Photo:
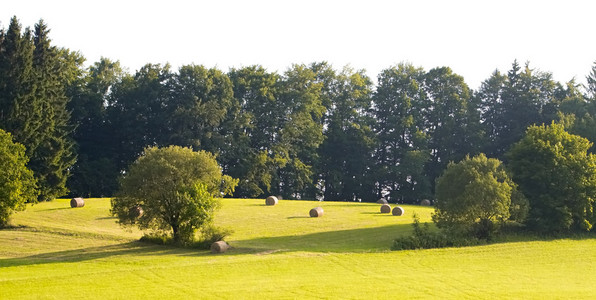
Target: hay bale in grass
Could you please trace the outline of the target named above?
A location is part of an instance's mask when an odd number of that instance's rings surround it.
[[[405,211],[402,207],[398,206],[397,206],[393,208],[392,213],[395,216],[400,216],[404,215]]]
[[[388,201],[385,199],[379,199],[377,202],[377,204],[388,204]]]
[[[311,209],[309,213],[310,217],[322,217],[324,212],[322,207],[317,207],[312,209]]]
[[[380,209],[380,212],[383,213],[390,213],[391,211],[391,206],[388,204],[383,204]]]
[[[213,243],[210,248],[212,253],[223,253],[227,251],[230,247],[225,241],[218,241],[214,243]]]
[[[85,203],[83,198],[77,197],[79,198],[72,198],[70,202],[70,204],[71,208],[84,207]]]
[[[270,196],[266,198],[266,205],[271,206],[276,205],[278,202],[278,198],[274,196]]]
[[[426,199],[422,200],[420,203],[420,205],[425,206],[430,206],[431,204],[430,200]]]
[[[129,215],[133,218],[138,218],[142,216],[144,212],[142,208],[143,207],[137,206],[133,206],[129,211]]]

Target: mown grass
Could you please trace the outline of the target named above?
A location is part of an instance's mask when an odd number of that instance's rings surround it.
[[[497,298],[577,298],[590,299],[596,297],[596,239],[586,236],[580,239],[555,239],[533,240],[517,236],[513,242],[474,247],[405,251],[389,251],[394,237],[410,232],[411,214],[415,210],[423,222],[430,220],[431,208],[405,205],[406,216],[400,217],[379,214],[377,204],[333,202],[282,201],[276,206],[264,206],[264,200],[226,199],[216,217],[218,225],[234,230],[228,241],[234,248],[224,254],[215,255],[208,252],[147,244],[137,241],[142,234],[137,230],[123,230],[109,217],[109,199],[88,199],[84,208],[70,209],[66,200],[37,204],[14,216],[15,228],[0,230],[0,299],[196,299],[216,297],[234,299],[292,299],[315,298],[331,299],[410,298],[492,299]],[[320,205],[324,207],[325,215],[321,218],[308,218],[308,209]]]

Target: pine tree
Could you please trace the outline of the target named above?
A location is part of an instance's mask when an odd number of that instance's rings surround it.
[[[75,162],[74,144],[71,137],[70,115],[65,107],[69,100],[64,92],[69,82],[69,72],[78,67],[67,63],[60,55],[60,50],[51,46],[48,36],[49,30],[42,20],[36,25],[34,36],[28,28],[23,33],[17,18],[13,17],[7,32],[3,35],[0,54],[0,126],[14,135],[15,140],[26,147],[26,153],[30,160],[28,166],[33,171],[40,189],[39,200],[50,200],[66,193],[65,183],[68,176],[68,170]]]

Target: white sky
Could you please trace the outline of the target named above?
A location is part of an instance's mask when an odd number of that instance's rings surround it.
[[[596,1],[564,0],[557,1],[501,0],[452,1],[446,0],[391,1],[369,0],[351,1],[311,0],[291,1],[287,0],[161,1],[106,0],[100,1],[63,0],[47,1],[11,0],[1,4],[0,27],[7,28],[11,17],[16,15],[23,27],[32,26],[42,17],[51,29],[50,37],[55,45],[80,51],[91,64],[102,56],[117,60],[132,73],[147,63],[169,63],[176,69],[182,65],[194,63],[227,71],[231,67],[239,67],[260,64],[269,70],[283,72],[293,63],[330,62],[337,70],[348,64],[355,69],[365,69],[374,80],[381,70],[401,62],[407,62],[429,69],[440,66],[448,66],[464,77],[470,87],[476,89],[496,69],[506,73],[515,58],[522,64],[529,60],[533,68],[553,73],[555,80],[565,82],[573,78],[583,83],[596,59],[596,28],[593,17],[596,10]]]

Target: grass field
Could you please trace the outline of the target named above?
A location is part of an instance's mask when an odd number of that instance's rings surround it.
[[[154,245],[138,242],[142,232],[122,229],[109,214],[109,199],[87,199],[84,208],[70,209],[68,199],[34,205],[14,216],[13,223],[19,227],[0,231],[0,299],[193,299],[212,298],[245,299],[377,299],[381,298],[520,299],[592,299],[596,297],[596,238],[536,240],[522,238],[518,241],[473,247],[407,251],[389,251],[393,238],[410,231],[411,215],[415,210],[424,222],[430,220],[431,208],[405,205],[406,215],[401,217],[380,214],[378,204],[334,202],[282,201],[276,206],[264,206],[264,200],[226,199],[216,217],[216,223],[235,231],[227,240],[234,248],[223,254]],[[308,218],[308,210],[320,204],[326,210],[323,218]]]

